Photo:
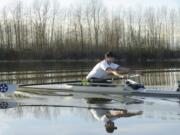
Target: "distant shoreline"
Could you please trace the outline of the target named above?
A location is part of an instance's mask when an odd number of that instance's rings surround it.
[[[0,60],[0,63],[19,62],[25,63],[28,62],[97,62],[101,60],[102,59],[66,59],[58,60],[54,59],[50,60],[51,59],[44,60],[40,60],[41,59],[37,60]],[[180,62],[180,58],[176,58],[178,59],[153,59],[139,60],[141,59],[134,61],[136,60],[128,60],[122,59],[118,59],[115,61],[124,62],[129,62],[127,61],[132,62],[139,62],[137,63],[144,62]]]

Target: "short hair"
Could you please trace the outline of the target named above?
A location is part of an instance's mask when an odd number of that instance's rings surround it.
[[[114,57],[114,54],[110,51],[109,51],[105,53],[105,57]]]
[[[115,129],[116,130],[118,128],[114,126],[114,122],[110,121],[106,123],[105,126],[107,132],[109,133],[113,133]],[[113,123],[113,127],[112,125]]]

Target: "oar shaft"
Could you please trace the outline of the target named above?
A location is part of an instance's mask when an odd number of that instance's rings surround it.
[[[121,78],[117,77],[118,78],[106,79],[109,80],[121,80],[126,79],[124,80],[129,79],[139,77],[142,75],[136,74],[135,75],[125,76]]]
[[[78,82],[76,83],[83,81],[81,80],[75,80],[73,81],[72,79],[71,81],[67,81],[57,82],[43,83],[39,83],[29,84],[20,84],[19,87],[27,86],[38,85],[44,85],[53,84],[57,84],[70,83],[74,83]]]
[[[69,81],[55,82],[44,83],[40,83],[28,84],[20,84],[19,87],[23,86],[27,86],[38,85],[44,85],[53,84],[57,84],[70,83],[76,83],[80,82],[79,83],[84,81],[82,80],[71,80]],[[136,77],[137,77],[141,76],[137,74],[136,75],[132,75],[128,77],[124,78],[125,77],[119,78],[121,77],[114,78],[110,78],[104,80],[117,80],[124,79],[128,79]]]

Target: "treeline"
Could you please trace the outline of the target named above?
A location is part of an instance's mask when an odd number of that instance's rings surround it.
[[[159,8],[148,8],[124,9],[120,7],[117,11],[111,11],[103,6],[103,4],[95,0],[88,0],[85,6],[84,4],[73,6],[75,5],[70,6],[69,9],[63,7],[56,1],[51,2],[46,0],[47,1],[34,1],[31,7],[25,6],[20,0],[13,8],[5,7],[0,14],[0,60],[38,59],[90,59],[99,58],[105,51],[110,50],[114,51],[118,58],[135,60],[140,59],[146,60],[147,59],[155,59],[176,58],[180,57],[180,37],[179,33],[180,29],[180,9],[170,9],[165,7]]]

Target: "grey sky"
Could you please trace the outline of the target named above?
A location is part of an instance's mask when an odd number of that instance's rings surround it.
[[[102,3],[109,8],[116,8],[120,6],[123,7],[135,7],[140,6],[145,7],[143,6],[160,7],[165,6],[170,8],[179,7],[180,7],[180,0],[99,0],[103,2]],[[89,0],[58,0],[56,1],[60,1],[61,5],[62,6],[67,7],[67,6],[83,2],[83,3]],[[15,4],[17,0],[0,0],[0,7],[2,10],[2,7],[6,6],[10,6],[10,7],[14,5],[14,2]],[[26,6],[26,4],[28,5],[35,1],[36,0],[21,0]]]

